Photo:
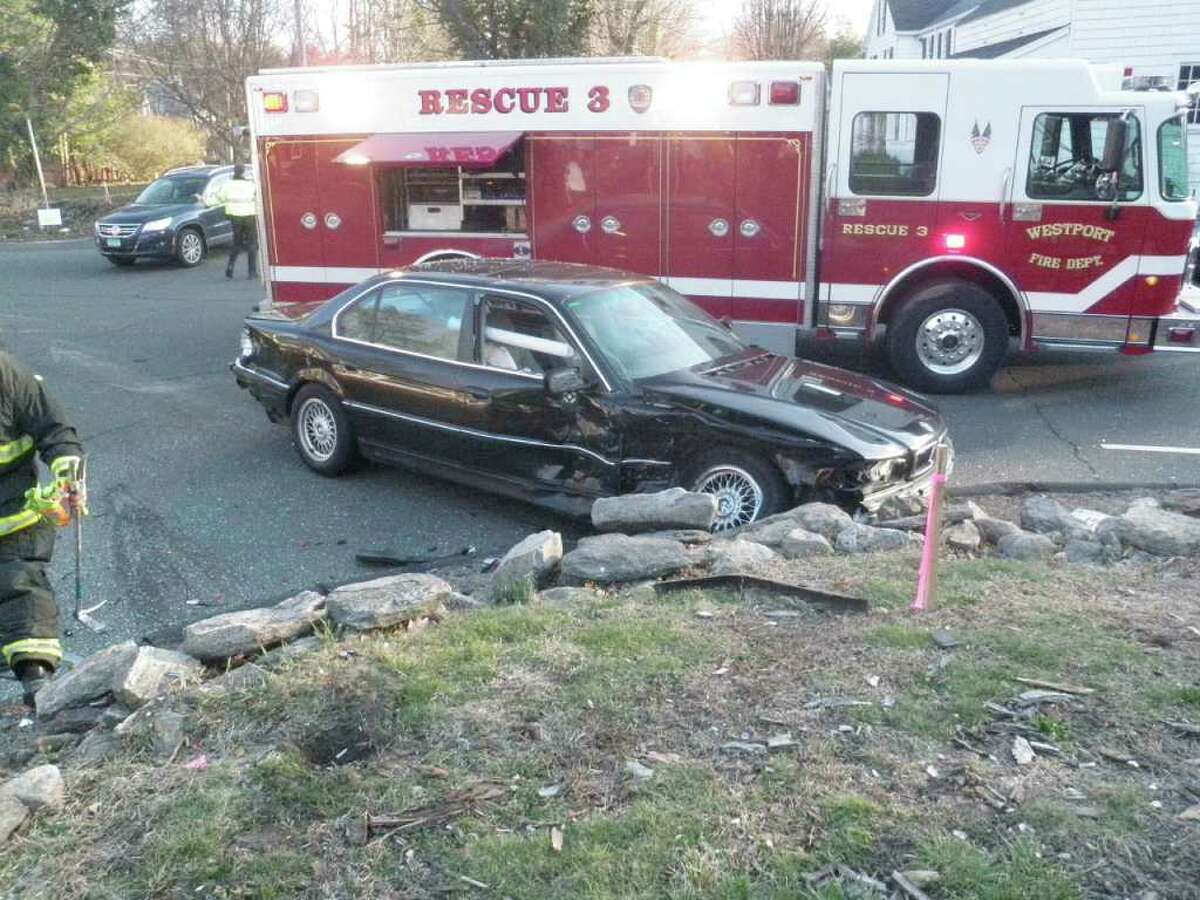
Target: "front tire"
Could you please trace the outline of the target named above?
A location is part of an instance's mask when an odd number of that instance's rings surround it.
[[[1009,342],[1009,325],[1006,315],[992,295],[976,285],[964,281],[949,280],[929,285],[916,293],[892,317],[887,329],[886,350],[889,363],[902,382],[916,389],[933,393],[954,394],[978,389],[988,384],[1006,356]]]
[[[716,495],[718,505],[717,516],[712,527],[713,532],[730,531],[781,511],[787,506],[790,495],[787,485],[778,469],[767,460],[740,451],[719,448],[703,456],[686,483],[692,491]]]
[[[303,462],[315,472],[328,477],[335,477],[346,471],[352,463],[355,455],[355,444],[349,421],[336,394],[321,385],[308,385],[300,390],[292,404],[292,430],[295,446]]]
[[[201,264],[207,256],[207,246],[203,236],[198,229],[189,227],[182,230],[178,236],[175,256],[178,264],[183,267],[188,268],[195,267]]]

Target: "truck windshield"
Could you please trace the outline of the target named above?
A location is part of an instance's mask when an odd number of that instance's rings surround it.
[[[1170,201],[1182,201],[1190,198],[1187,136],[1182,117],[1177,117],[1163,123],[1158,132],[1158,146],[1160,173],[1160,188],[1163,199]]]
[[[656,284],[630,284],[573,298],[565,304],[613,367],[628,379],[647,378],[711,362],[743,351],[746,347],[732,332],[701,309],[670,289]]]
[[[137,198],[136,203],[140,205],[165,205],[194,202],[195,196],[202,193],[207,182],[205,177],[193,177],[189,178],[161,178],[148,185]]]

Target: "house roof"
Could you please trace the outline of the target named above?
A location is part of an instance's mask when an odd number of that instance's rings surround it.
[[[979,47],[951,55],[956,59],[995,59],[1003,57],[1020,48],[1066,28],[1068,26],[1059,26],[1052,28],[989,45]]]
[[[888,0],[896,31],[918,31],[942,17],[944,13],[952,7],[960,4],[961,0]]]
[[[946,21],[957,19],[965,14],[969,13],[981,4],[981,0],[957,0],[941,13],[926,23],[926,26],[933,25]]]
[[[963,20],[964,23],[972,21],[1031,2],[1031,0],[982,0],[974,11]]]

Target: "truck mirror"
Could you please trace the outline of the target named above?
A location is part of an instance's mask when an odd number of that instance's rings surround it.
[[[1101,167],[1104,172],[1119,172],[1123,165],[1128,131],[1127,119],[1123,116],[1109,121],[1107,130],[1103,157]]]

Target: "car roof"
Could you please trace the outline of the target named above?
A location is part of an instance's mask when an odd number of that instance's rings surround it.
[[[421,264],[379,276],[379,283],[436,276],[439,281],[471,287],[505,288],[527,292],[551,301],[559,301],[628,283],[656,283],[655,279],[641,274],[604,267],[562,262],[507,259],[474,258],[446,260]]]
[[[196,165],[171,169],[161,177],[202,176],[207,177],[227,171],[232,171],[233,166],[211,165]]]

